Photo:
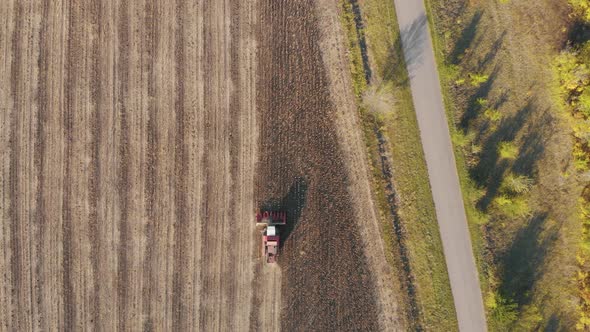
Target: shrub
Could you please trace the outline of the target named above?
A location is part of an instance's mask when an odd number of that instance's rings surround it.
[[[382,89],[378,89],[374,87],[370,87],[366,89],[362,97],[362,106],[372,114],[380,121],[383,122],[389,116],[393,114],[394,106],[395,102],[391,93]]]
[[[503,297],[499,294],[494,292],[489,292],[486,297],[485,304],[488,309],[490,313],[494,318],[494,321],[500,326],[496,326],[496,329],[502,331],[507,331],[513,324],[516,320],[518,316],[517,311],[517,306],[514,302],[507,299]]]
[[[471,81],[471,85],[475,87],[479,87],[482,84],[488,81],[489,77],[488,75],[482,74],[472,73],[468,75]]]
[[[590,117],[590,89],[586,88],[585,88],[581,95],[579,96],[578,100],[577,111],[581,113],[584,117],[586,119]]]
[[[570,100],[572,95],[578,94],[583,91],[584,87],[588,85],[590,76],[590,72],[585,64],[580,62],[577,56],[579,54],[572,50],[567,50],[560,53],[556,60],[556,69],[562,90],[567,100]]]
[[[512,142],[501,142],[498,147],[498,152],[499,156],[503,159],[516,159],[519,150],[517,146]]]
[[[521,313],[518,320],[513,329],[515,331],[535,331],[539,330],[539,325],[543,319],[543,317],[537,307],[533,305],[527,305],[522,308]]]
[[[582,143],[578,142],[576,142],[573,148],[574,166],[578,171],[588,171],[590,168],[590,158],[586,152]]]
[[[501,187],[501,191],[505,193],[516,194],[524,194],[529,192],[531,187],[533,183],[533,179],[529,177],[522,175],[516,175],[511,173],[506,175],[502,182]]]
[[[502,119],[503,115],[502,114],[499,110],[495,109],[488,109],[484,111],[484,115],[489,121],[496,122]]]
[[[488,100],[484,98],[478,98],[477,97],[476,102],[480,107],[486,107],[488,104]]]
[[[493,205],[499,213],[505,216],[510,218],[525,217],[530,215],[530,208],[528,202],[525,197],[518,196],[514,197],[510,197],[506,195],[500,195],[493,200]]]
[[[463,148],[467,147],[472,141],[474,138],[474,133],[468,133],[466,134],[459,130],[452,132],[451,138],[454,144]]]

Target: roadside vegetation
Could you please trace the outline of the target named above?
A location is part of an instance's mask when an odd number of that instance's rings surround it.
[[[457,330],[457,322],[432,198],[406,69],[402,54],[396,15],[392,1],[376,0],[366,0],[361,3],[355,1],[341,0],[342,22],[347,34],[353,86],[362,122],[373,178],[373,191],[379,208],[383,239],[387,246],[388,260],[398,274],[403,296],[402,300],[408,328],[412,330]]]
[[[568,46],[555,58],[554,69],[557,75],[558,90],[573,137],[572,157],[576,173],[590,173],[590,44],[588,32],[590,28],[590,0],[569,0],[574,11],[572,15],[575,19]],[[578,216],[581,226],[581,237],[576,257],[578,268],[575,279],[577,283],[579,301],[578,320],[576,326],[577,330],[585,330],[590,329],[590,183],[587,183],[578,201]]]
[[[573,39],[588,40],[587,30],[576,27],[575,21],[588,20],[589,0],[563,0],[511,1],[426,0],[441,80],[474,247],[487,314],[489,329],[493,331],[584,330],[590,328],[590,197],[586,188],[590,166],[589,140],[590,136],[590,87],[590,45]]]

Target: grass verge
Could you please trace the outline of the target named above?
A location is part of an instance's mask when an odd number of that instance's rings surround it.
[[[443,96],[452,137],[457,165],[485,304],[488,327],[490,331],[571,330],[576,303],[572,300],[573,269],[576,220],[571,217],[578,189],[568,153],[570,138],[559,110],[559,101],[555,100],[547,60],[554,57],[563,40],[567,24],[567,12],[553,1],[543,0],[534,3],[501,1],[477,2],[462,0],[425,0]],[[524,18],[535,18],[525,22]]]
[[[373,190],[381,215],[381,225],[388,255],[387,259],[398,272],[404,293],[404,305],[409,328],[419,330],[457,330],[457,322],[434,206],[430,190],[428,175],[412,100],[408,76],[402,54],[399,32],[393,1],[366,0],[359,4],[354,1],[342,0],[342,22],[348,37],[353,86],[363,125],[363,129],[373,176]]]
[[[432,41],[440,79],[441,88],[450,134],[453,139],[453,143],[456,165],[462,191],[469,229],[471,234],[472,246],[479,274],[481,290],[486,294],[488,287],[488,279],[486,275],[486,263],[483,257],[485,244],[481,225],[486,222],[485,218],[476,208],[476,199],[482,195],[480,191],[470,178],[465,155],[461,144],[457,144],[463,134],[458,128],[455,118],[455,114],[457,114],[457,108],[450,93],[450,89],[449,82],[453,82],[456,76],[454,68],[446,63],[441,40],[440,39],[442,35],[437,29],[433,21],[434,14],[431,8],[430,0],[425,0],[425,4]]]

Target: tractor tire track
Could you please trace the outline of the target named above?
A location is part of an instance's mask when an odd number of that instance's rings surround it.
[[[154,323],[152,319],[153,312],[151,304],[152,290],[155,286],[152,263],[154,259],[153,247],[155,239],[156,205],[157,171],[158,165],[157,150],[158,140],[156,124],[156,109],[155,100],[156,96],[155,71],[154,69],[156,60],[158,56],[156,45],[158,44],[158,22],[156,5],[150,1],[146,1],[144,10],[145,12],[145,22],[146,36],[142,38],[145,42],[144,48],[146,52],[147,62],[147,91],[148,107],[146,160],[147,172],[145,186],[147,221],[145,232],[146,240],[143,277],[143,315],[144,319],[143,328],[146,331],[152,331]]]
[[[101,281],[99,272],[100,266],[101,247],[99,223],[103,221],[99,219],[99,202],[101,195],[99,184],[101,180],[100,153],[102,124],[101,111],[103,107],[101,96],[103,87],[103,76],[101,71],[100,40],[103,32],[102,7],[100,1],[94,0],[90,6],[92,14],[91,17],[91,33],[92,37],[91,62],[91,77],[97,78],[91,80],[90,85],[91,112],[90,127],[91,134],[90,153],[89,192],[89,218],[88,218],[90,237],[91,262],[92,278],[92,307],[90,315],[90,320],[96,330],[103,330],[100,319],[100,285]]]
[[[230,181],[229,168],[229,149],[227,121],[229,108],[229,91],[227,72],[228,59],[227,55],[228,43],[225,27],[227,1],[204,3],[204,45],[209,45],[204,51],[204,61],[210,65],[204,68],[205,87],[204,96],[205,122],[205,143],[209,148],[204,159],[205,198],[202,218],[205,226],[201,250],[203,254],[201,280],[203,286],[200,301],[210,305],[202,307],[200,326],[206,330],[219,330],[228,329],[231,318],[227,313],[224,303],[229,299],[222,277],[226,271],[227,261],[226,249],[228,245],[228,210]],[[225,316],[226,320],[222,321]]]
[[[182,302],[184,292],[186,288],[187,266],[186,251],[188,243],[187,238],[189,228],[187,216],[187,193],[189,189],[185,186],[188,172],[188,162],[187,139],[185,123],[187,119],[185,112],[185,41],[184,37],[185,11],[184,1],[176,1],[175,6],[176,25],[175,30],[175,48],[176,92],[174,110],[176,114],[175,130],[176,134],[175,145],[174,200],[175,209],[174,234],[173,278],[172,293],[172,331],[188,330],[190,326],[182,326],[188,319],[187,304]]]
[[[128,330],[127,325],[128,314],[129,284],[130,280],[129,275],[130,236],[129,221],[129,179],[130,175],[129,162],[130,157],[129,146],[130,142],[129,137],[127,100],[129,93],[129,54],[130,50],[129,31],[129,3],[123,0],[118,7],[117,40],[119,52],[116,60],[117,68],[117,88],[115,109],[119,117],[119,125],[120,135],[118,143],[118,152],[117,183],[120,214],[117,227],[119,232],[117,260],[117,294],[118,328],[121,332]]]
[[[73,261],[72,202],[72,172],[71,168],[72,158],[72,145],[73,118],[75,109],[75,89],[79,72],[78,68],[74,68],[76,64],[75,59],[80,46],[78,42],[80,39],[75,32],[79,31],[76,25],[77,16],[73,14],[72,2],[68,3],[68,35],[66,47],[66,58],[64,71],[65,75],[65,100],[63,121],[64,145],[64,168],[62,177],[64,181],[62,217],[62,253],[63,251],[62,264],[63,312],[63,326],[65,330],[70,331],[75,330],[76,310],[73,280],[74,276],[73,265]]]
[[[12,36],[12,59],[10,73],[11,77],[10,91],[13,105],[11,116],[9,146],[10,152],[9,156],[10,160],[9,173],[9,189],[10,203],[9,208],[10,230],[10,254],[11,297],[15,300],[16,312],[13,303],[12,307],[11,317],[17,321],[12,321],[13,326],[24,328],[24,320],[25,318],[23,310],[17,310],[24,307],[21,270],[23,266],[21,248],[22,231],[21,228],[21,217],[19,213],[20,195],[18,191],[21,179],[18,173],[21,166],[21,158],[19,148],[21,144],[19,130],[20,128],[19,115],[22,111],[20,97],[22,92],[20,87],[21,77],[21,62],[22,54],[20,45],[22,37],[24,4],[16,3],[13,14],[15,25]]]
[[[50,46],[48,38],[49,28],[49,12],[50,0],[45,0],[42,5],[40,26],[39,31],[39,54],[37,59],[38,73],[39,77],[38,81],[36,101],[37,103],[37,118],[34,148],[34,162],[37,184],[35,200],[36,206],[34,221],[36,229],[34,236],[35,246],[34,254],[37,259],[34,266],[34,276],[35,292],[34,305],[38,308],[32,318],[34,323],[34,329],[41,330],[45,330],[49,329],[46,315],[43,315],[46,304],[44,300],[45,282],[44,278],[45,264],[44,249],[47,237],[47,230],[46,226],[47,222],[45,198],[46,174],[47,161],[46,160],[46,141],[48,140],[46,127],[48,120],[48,112],[50,108],[50,100],[48,83],[49,79],[49,60]]]

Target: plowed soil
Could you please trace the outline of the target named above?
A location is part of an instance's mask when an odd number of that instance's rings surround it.
[[[338,119],[320,46],[320,31],[312,0],[126,1],[0,0],[0,223],[0,330],[158,330],[180,331],[289,330],[373,330],[385,327],[383,317],[395,317],[395,306],[385,306],[382,291],[375,288],[383,283],[378,248],[369,247],[361,234],[377,231],[373,207],[361,202],[371,202],[368,189],[358,195],[350,188],[367,188],[366,165],[343,155],[362,154],[358,135],[351,141],[337,129]],[[255,208],[266,205],[286,209],[289,215],[279,266],[265,266],[259,256],[259,236],[252,218]],[[373,214],[359,221],[363,207]]]

